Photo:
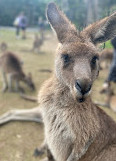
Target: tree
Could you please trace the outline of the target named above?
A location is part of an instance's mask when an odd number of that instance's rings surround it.
[[[115,4],[116,6],[116,0],[53,0],[57,4],[58,4],[65,13],[71,20],[74,24],[75,23],[78,28],[82,29],[84,26],[93,22],[108,15],[112,9]],[[46,7],[47,5],[51,0],[18,0],[20,1],[14,0],[0,0],[0,25],[10,26],[13,25],[13,22],[16,16],[23,10],[28,18],[29,25],[37,25],[38,21],[38,17],[42,17],[42,19],[46,20],[45,13]]]

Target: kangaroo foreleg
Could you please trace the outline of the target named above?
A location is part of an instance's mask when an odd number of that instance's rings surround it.
[[[42,161],[55,161],[54,157],[52,156],[51,152],[47,147],[47,157],[41,160]]]
[[[0,117],[0,125],[7,123],[11,121],[32,121],[42,123],[42,119],[41,115],[40,110],[37,106],[36,108],[23,110],[11,110],[7,112]]]
[[[41,145],[42,146],[38,147],[34,150],[34,154],[32,154],[36,157],[41,156],[46,153],[47,149],[48,148],[45,140],[44,141]]]
[[[55,161],[53,155],[52,155],[50,150],[46,142],[46,140],[44,140],[44,141],[41,145],[40,147],[36,148],[34,152],[34,156],[37,157],[42,155],[46,153],[47,157],[46,156],[45,161]]]
[[[92,144],[93,140],[94,139],[90,138],[89,139],[83,147],[79,150],[79,148],[75,146],[73,148],[71,153],[67,159],[66,161],[79,161],[81,157],[85,155],[86,152],[90,146]]]

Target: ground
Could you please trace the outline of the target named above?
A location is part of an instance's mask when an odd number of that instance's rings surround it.
[[[5,29],[1,29],[0,32],[0,43],[2,42],[6,42],[8,46],[8,51],[12,51],[18,55],[24,63],[23,67],[25,72],[26,73],[31,72],[33,76],[34,81],[36,85],[36,92],[31,93],[28,89],[27,87],[22,84],[25,88],[28,95],[32,95],[36,97],[39,89],[43,82],[50,77],[51,73],[43,73],[39,72],[39,69],[49,69],[53,70],[54,66],[54,56],[55,50],[57,46],[57,39],[56,39],[54,34],[50,31],[46,31],[45,34],[45,40],[38,54],[33,52],[31,52],[33,39],[34,39],[34,32],[38,32],[39,31],[34,31],[32,30],[27,32],[27,39],[25,40],[20,39],[16,39],[14,30]],[[26,122],[12,122],[0,127],[0,161],[39,161],[39,158],[35,158],[33,155],[34,149],[39,146],[42,142],[44,137],[43,132],[43,126],[36,123]],[[17,94],[9,93],[4,93],[0,92],[0,114],[2,114],[7,111],[11,109],[25,109],[32,108],[38,105],[36,104],[38,103],[34,103],[26,101],[20,98],[21,97]],[[95,82],[94,87],[92,94],[93,100],[104,101],[105,101],[105,97],[104,95],[100,95],[99,92],[102,86],[102,84],[107,75],[108,71],[104,70],[100,72],[100,75],[97,81]],[[116,120],[116,114],[112,111],[110,109],[102,108],[112,117]],[[0,79],[0,91],[2,88],[2,83]],[[108,42],[108,47],[111,47]],[[0,52],[1,55],[3,53],[1,52]]]

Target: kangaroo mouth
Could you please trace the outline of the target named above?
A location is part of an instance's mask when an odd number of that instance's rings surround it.
[[[86,98],[82,96],[81,98],[77,98],[77,100],[79,103],[83,103],[86,99]]]
[[[77,102],[82,103],[86,101],[86,100],[89,96],[91,92],[90,90],[88,93],[84,94],[84,95],[78,92],[76,94],[76,98]]]
[[[75,85],[72,89],[71,87],[71,93],[75,101],[79,102],[77,103],[82,103],[86,101],[86,100],[89,96],[91,92],[91,90],[89,91],[85,94],[81,93],[78,89],[75,88]]]

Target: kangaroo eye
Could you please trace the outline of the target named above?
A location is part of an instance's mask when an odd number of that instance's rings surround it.
[[[70,60],[70,56],[68,54],[64,54],[63,53],[62,58],[64,62],[64,63],[68,63]]]
[[[96,64],[96,61],[100,58],[98,56],[94,56],[91,61],[91,67],[94,68],[95,68]]]

